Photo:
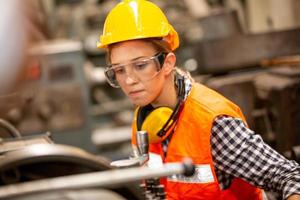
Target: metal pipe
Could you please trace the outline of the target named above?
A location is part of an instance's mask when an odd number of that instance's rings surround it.
[[[140,160],[140,165],[142,166],[148,162],[149,158],[149,144],[148,133],[145,131],[137,131],[136,136],[138,150],[140,155],[138,159]]]
[[[191,161],[187,161],[183,163],[169,163],[165,164],[161,167],[153,169],[146,167],[138,167],[98,172],[67,176],[63,177],[53,178],[35,181],[24,183],[16,184],[0,187],[0,199],[5,199],[18,196],[36,193],[47,192],[69,189],[80,189],[92,187],[106,187],[117,186],[123,184],[128,184],[128,182],[133,182],[139,180],[151,178],[161,177],[168,176],[175,174],[192,174],[194,169]]]
[[[4,128],[10,132],[8,133],[12,134],[10,135],[16,138],[20,138],[22,137],[20,132],[9,122],[3,119],[0,119],[0,126]]]
[[[134,157],[127,159],[119,160],[111,162],[110,165],[118,168],[122,168],[140,166],[138,165],[143,166],[149,159],[149,144],[148,133],[145,131],[137,131],[136,134],[137,151],[137,155]]]
[[[148,133],[145,131],[137,131],[136,135],[137,145],[139,152],[141,156],[146,155],[150,154],[149,153],[149,146]]]

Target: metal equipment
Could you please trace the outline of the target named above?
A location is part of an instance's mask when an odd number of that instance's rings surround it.
[[[149,142],[148,133],[145,131],[137,131],[136,134],[136,142],[137,148],[134,152],[134,156],[128,159],[115,161],[111,163],[112,166],[120,168],[126,168],[138,166],[146,166],[149,159]],[[144,192],[143,192],[145,200],[151,200],[155,199],[158,200],[162,200],[166,198],[166,194],[164,189],[164,185],[160,183],[160,179],[159,179],[154,176],[155,177],[150,177],[147,179],[143,180],[143,182],[140,186]],[[185,162],[186,170],[183,174],[187,176],[190,176],[194,174],[195,169],[191,161],[192,160],[187,159],[183,161]],[[171,164],[165,164],[165,166],[169,165],[173,165]],[[153,169],[154,171],[157,169]]]
[[[168,176],[174,174],[186,174],[188,175],[193,173],[193,166],[189,163],[170,163],[162,166],[162,167],[155,169],[150,169],[146,167],[138,167],[100,172],[89,173],[64,177],[55,178],[36,181],[28,182],[29,183],[16,184],[3,187],[0,187],[0,199],[19,199],[21,195],[25,195],[43,192],[58,191],[69,189],[80,189],[94,187],[99,187],[104,188],[113,187],[122,184],[127,184],[134,181],[156,177]]]
[[[15,197],[9,198],[6,200],[127,200],[127,199],[115,192],[111,190],[105,189],[83,189],[77,190],[79,189],[75,190],[66,190],[58,192],[47,192],[29,195],[25,195],[20,197]]]
[[[277,150],[282,153],[291,150],[292,147],[300,145],[300,136],[298,127],[300,120],[300,68],[296,66],[282,66],[276,68],[270,69],[268,73],[262,74],[255,79],[255,85],[257,92],[257,100],[258,108],[265,109],[265,114],[261,117],[257,119],[257,132],[267,139],[267,142],[271,144]],[[267,119],[267,123],[260,123],[263,116]],[[266,138],[265,135],[272,135],[270,136]]]
[[[50,132],[42,135],[33,135],[27,136],[15,135],[18,137],[0,138],[0,189],[4,191],[6,197],[0,197],[0,199],[22,199],[31,200],[44,199],[59,200],[66,199],[71,200],[82,199],[86,200],[105,199],[123,200],[127,199],[131,199],[135,200],[140,199],[141,193],[137,184],[133,183],[121,185],[117,185],[113,188],[107,189],[103,188],[98,188],[86,186],[87,190],[77,191],[72,191],[52,192],[48,185],[44,194],[34,194],[26,195],[21,193],[17,195],[11,194],[7,189],[14,185],[25,184],[30,184],[34,181],[57,177],[64,177],[70,175],[84,175],[88,173],[110,170],[111,168],[108,161],[102,157],[96,156],[76,147],[72,146],[54,144],[50,137]],[[19,131],[13,125],[9,125],[9,131],[14,133]],[[0,124],[7,126],[8,122]],[[58,184],[66,183],[63,181]]]
[[[198,73],[210,73],[214,74],[218,73],[222,73],[235,70],[239,70],[259,65],[261,60],[282,56],[300,54],[300,38],[299,40],[300,28],[295,28],[297,29],[283,31],[255,34],[237,34],[227,38],[205,41],[194,44],[194,56],[197,60],[199,68],[198,69]]]
[[[50,131],[55,142],[77,146],[90,151],[95,151],[94,145],[91,143],[90,136],[89,100],[89,91],[83,68],[85,59],[82,50],[82,46],[80,42],[76,41],[56,41],[52,42],[46,42],[33,47],[30,51],[30,60],[27,85],[19,92],[7,97],[5,103],[0,105],[1,117],[10,122],[24,135],[38,134]]]
[[[26,138],[10,139],[1,140],[0,175],[0,189],[5,193],[5,197],[0,197],[0,199],[8,199],[14,195],[10,196],[11,193],[7,189],[14,185],[25,184],[30,184],[34,181],[57,177],[62,177],[70,175],[81,175],[85,178],[85,174],[98,172],[111,169],[107,160],[99,156],[93,155],[79,148],[70,146],[53,144],[46,135],[40,137],[32,136]],[[121,196],[121,199],[140,199],[138,184],[131,183],[124,185],[119,185],[107,191],[95,191],[100,188],[91,188],[89,184],[84,188],[89,188],[94,190],[94,194],[93,198],[107,196],[107,193],[112,193],[116,196]],[[53,193],[45,195],[50,199],[63,199],[61,197],[75,199],[76,196],[87,196],[79,192],[76,194],[76,190],[72,192]],[[51,191],[51,186],[48,185],[45,189],[46,191]],[[28,197],[21,194],[17,197],[23,199]],[[58,184],[64,184],[67,182],[63,181]],[[73,198],[70,197],[70,193],[73,193]],[[39,199],[38,197],[34,196],[33,199]],[[110,179],[110,177],[106,177],[106,179]],[[19,188],[17,191],[20,192]]]
[[[208,41],[209,40],[213,40],[220,39],[242,34],[242,28],[239,20],[237,11],[235,10],[220,9],[210,13],[210,15],[199,18],[199,24],[203,31],[203,35],[202,40]]]
[[[138,166],[142,166],[146,165],[149,159],[149,144],[148,133],[145,131],[137,131],[136,134],[136,140],[137,148],[138,149],[134,150],[134,155],[128,159],[118,160],[111,163],[112,166],[119,168],[126,168]],[[144,191],[143,192],[145,199],[165,199],[164,185],[160,184],[160,183],[159,179],[156,179],[152,178],[150,179],[143,180],[143,182],[144,183],[140,184],[140,188]],[[159,190],[157,189],[160,188]]]
[[[52,144],[53,142],[50,138],[50,134],[48,133],[39,135],[22,137],[12,138],[0,138],[0,156],[1,154],[0,160],[2,160],[6,158],[5,153],[19,149],[21,149],[27,146],[35,144]]]
[[[111,162],[111,166],[113,166],[119,168],[126,168],[136,166],[142,166],[146,164],[149,159],[149,144],[148,133],[145,131],[137,131],[136,136],[137,148],[135,152],[134,150],[134,155],[128,159],[119,160]]]
[[[8,200],[127,200],[127,199],[115,192],[111,190],[105,189],[95,189],[91,188],[93,189],[67,190],[56,192],[47,192],[29,195],[25,195],[20,197],[16,197],[8,198]]]
[[[102,170],[106,170],[110,168],[107,161],[103,158],[94,156],[78,148],[70,146],[54,144],[33,144],[9,151],[8,151],[1,156],[0,170],[1,174],[1,185],[3,185],[31,180],[41,179],[43,178],[82,173],[86,172]]]
[[[125,168],[137,166],[142,166],[146,165],[149,159],[149,142],[148,133],[145,131],[137,131],[136,134],[136,142],[137,148],[134,152],[134,156],[128,159],[115,161],[111,163],[111,165],[120,168]],[[143,191],[144,196],[146,200],[159,199],[165,199],[166,195],[164,189],[164,185],[161,184],[159,179],[156,179],[153,178],[149,179],[143,180],[143,183],[139,185]]]

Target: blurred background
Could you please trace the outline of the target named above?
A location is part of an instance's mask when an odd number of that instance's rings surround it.
[[[0,96],[0,118],[4,121],[0,123],[0,137],[3,141],[10,138],[28,138],[38,135],[47,135],[54,143],[70,145],[105,158],[110,161],[127,157],[131,154],[130,137],[130,124],[133,117],[133,107],[120,90],[110,87],[106,81],[103,72],[106,65],[104,52],[96,48],[96,43],[99,38],[105,18],[110,9],[120,1],[114,0],[25,0],[23,5],[16,9],[11,9],[11,15],[14,19],[21,9],[24,16],[18,21],[11,21],[9,25],[17,30],[11,30],[19,40],[26,35],[26,44],[16,40],[14,34],[7,34],[1,41],[1,52],[8,52],[11,48],[10,62],[6,64],[8,72],[12,68],[13,62],[21,62],[22,70],[17,75],[23,81]],[[266,142],[286,157],[299,160],[300,152],[300,45],[300,0],[153,0],[164,12],[179,34],[181,41],[180,47],[176,52],[178,59],[178,66],[190,72],[196,80],[218,91],[241,107],[251,128],[263,137]],[[2,3],[2,10],[9,11],[8,7]],[[2,80],[8,80],[9,76],[3,76]],[[6,122],[13,126],[9,129]],[[21,47],[23,54],[19,53]],[[18,43],[13,45],[14,40]]]

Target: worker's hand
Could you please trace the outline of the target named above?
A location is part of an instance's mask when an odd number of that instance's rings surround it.
[[[300,200],[300,195],[292,195],[288,197],[287,200]]]

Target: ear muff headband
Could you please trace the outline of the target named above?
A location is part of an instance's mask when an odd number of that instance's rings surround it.
[[[184,81],[184,77],[178,74],[177,74],[175,78],[176,78],[176,83],[178,90],[178,101],[176,105],[174,110],[167,121],[161,129],[157,134],[158,136],[163,137],[165,137],[164,136],[172,126],[170,125],[173,125],[169,122],[175,123],[176,122],[183,107],[182,105],[183,105],[185,93]]]

